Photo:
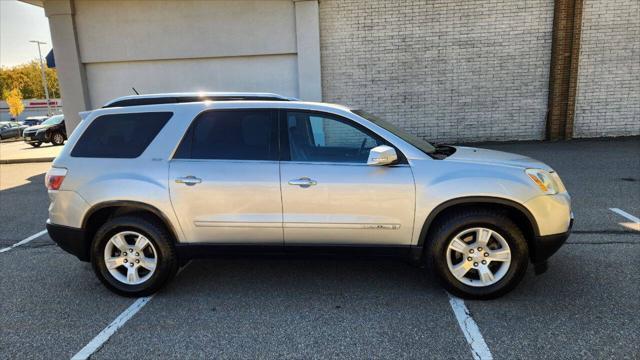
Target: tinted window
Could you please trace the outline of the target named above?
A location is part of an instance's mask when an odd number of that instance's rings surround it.
[[[42,123],[42,125],[55,125],[60,123],[64,120],[64,116],[62,115],[55,115],[57,116],[53,116]]]
[[[273,110],[218,110],[204,113],[195,119],[173,158],[245,160],[278,160],[277,119]]]
[[[288,112],[286,118],[291,161],[334,162],[367,163],[370,148],[387,143],[369,131],[354,124],[348,120],[329,115],[301,112]]]
[[[95,119],[84,132],[72,151],[70,156],[77,157],[106,158],[137,158],[147,147],[171,117],[172,112],[154,112],[152,113],[135,113],[103,115]]]

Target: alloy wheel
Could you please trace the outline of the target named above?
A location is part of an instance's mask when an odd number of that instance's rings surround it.
[[[446,253],[448,269],[456,279],[466,285],[476,287],[485,287],[495,284],[505,276],[511,264],[511,250],[506,240],[497,231],[482,227],[474,227],[460,232],[450,240]]]
[[[137,285],[143,283],[153,276],[157,266],[158,257],[157,252],[152,242],[140,233],[133,231],[124,231],[116,234],[110,238],[106,244],[104,251],[104,260],[106,268],[113,277],[120,282],[127,285]]]
[[[58,133],[55,133],[53,137],[53,143],[57,145],[59,145],[63,143],[64,141],[64,139],[62,135]]]

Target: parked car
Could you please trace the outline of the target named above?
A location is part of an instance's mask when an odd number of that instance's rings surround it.
[[[28,127],[17,122],[0,122],[0,140],[8,139],[13,138],[18,138],[22,136],[22,131]]]
[[[24,130],[23,135],[24,138],[27,143],[34,147],[38,147],[43,143],[51,143],[54,145],[62,145],[67,138],[66,130],[63,115],[56,115],[51,117],[39,125],[29,127]]]
[[[505,294],[521,282],[530,261],[538,273],[546,270],[546,261],[568,238],[573,221],[570,198],[558,174],[548,165],[524,156],[464,146],[435,146],[365,112],[336,105],[290,101],[204,101],[97,109],[86,115],[45,176],[51,203],[46,227],[51,238],[63,249],[92,264],[97,277],[112,291],[129,296],[149,295],[159,289],[176,274],[178,267],[190,258],[232,253],[293,254],[355,253],[402,257],[426,266],[449,292],[468,298],[487,299]]]
[[[32,116],[24,119],[22,122],[23,125],[32,126],[39,125],[47,119],[50,118],[47,116]]]

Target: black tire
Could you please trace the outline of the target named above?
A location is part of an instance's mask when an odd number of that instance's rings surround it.
[[[62,133],[56,132],[51,135],[51,141],[54,146],[59,146],[64,144],[65,138],[64,140],[64,136]]]
[[[497,298],[507,293],[516,287],[525,275],[529,261],[528,246],[522,232],[514,222],[502,212],[488,209],[471,209],[452,213],[436,223],[425,240],[425,257],[427,269],[436,276],[446,290],[453,294],[463,298],[481,300]],[[511,261],[509,269],[499,281],[485,287],[476,287],[465,284],[457,279],[451,272],[447,264],[447,249],[451,240],[462,231],[475,227],[483,227],[494,231],[503,237],[509,246],[511,253]]]
[[[99,228],[94,237],[91,248],[91,261],[94,271],[103,284],[112,291],[123,296],[134,297],[147,296],[156,292],[175,276],[178,268],[178,261],[171,236],[166,230],[163,225],[154,219],[141,216],[123,216],[110,219],[104,225]],[[155,271],[150,278],[141,284],[133,285],[122,283],[111,275],[105,264],[104,255],[105,246],[111,237],[121,231],[135,231],[146,237],[153,245],[157,252],[157,263]]]
[[[36,142],[34,143],[29,143],[32,147],[36,148],[41,146],[42,143],[40,142]]]

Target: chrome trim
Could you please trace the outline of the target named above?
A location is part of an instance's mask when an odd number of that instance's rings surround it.
[[[309,223],[311,222],[299,223],[289,222],[283,224],[284,228],[319,228],[354,229],[360,229],[383,230],[396,230],[400,229],[400,224],[383,224],[361,223]]]
[[[197,227],[235,227],[244,228],[248,227],[255,228],[282,228],[282,222],[230,222],[208,221],[194,221],[194,225]]]

